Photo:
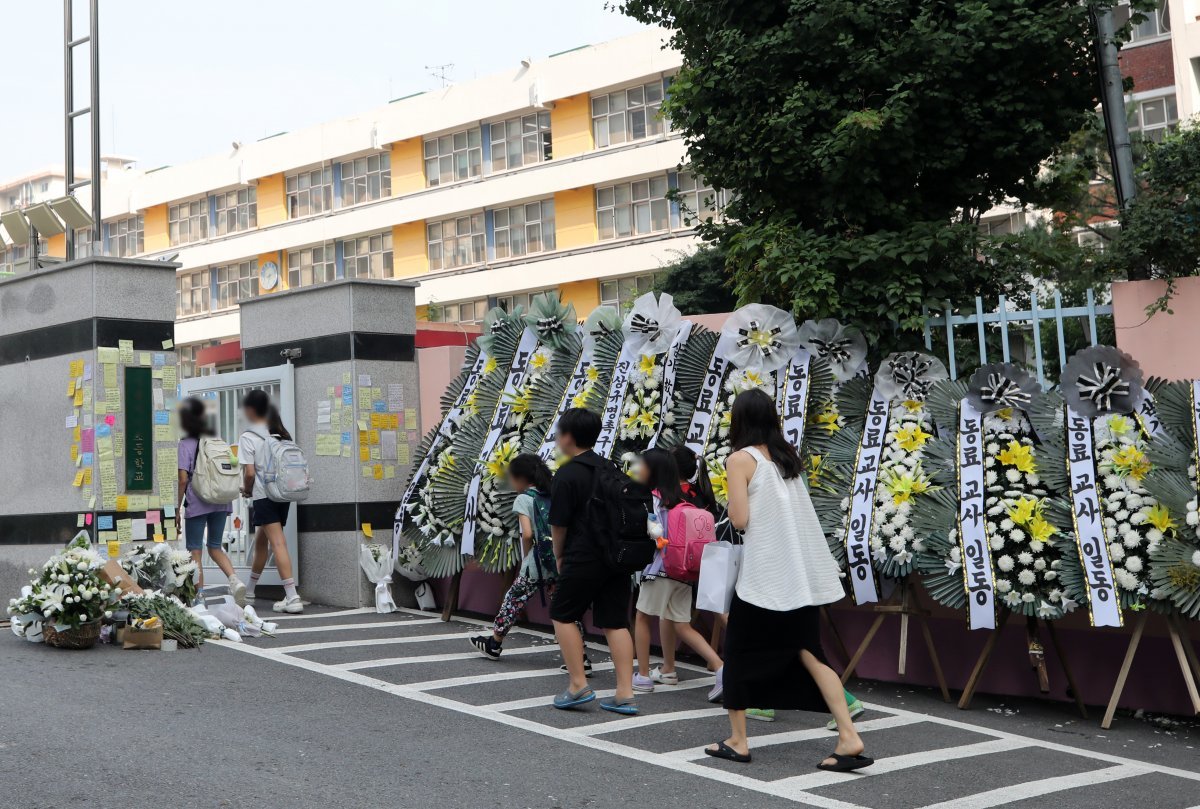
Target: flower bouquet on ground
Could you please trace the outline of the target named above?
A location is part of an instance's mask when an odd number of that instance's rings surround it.
[[[151,543],[136,546],[118,562],[137,582],[140,587],[160,591],[165,594],[175,596],[185,604],[189,605],[195,602],[197,595],[195,576],[198,566],[188,551],[175,549],[166,543]]]
[[[1154,403],[1162,425],[1153,435],[1149,454],[1154,468],[1145,480],[1146,488],[1162,507],[1153,517],[1164,536],[1150,551],[1151,596],[1170,601],[1182,616],[1194,620],[1200,619],[1200,510],[1198,506],[1200,442],[1196,441],[1200,420],[1200,382],[1180,381],[1163,384],[1154,391]]]
[[[1149,572],[1151,556],[1169,529],[1170,516],[1144,486],[1154,467],[1148,455],[1149,438],[1133,413],[1143,394],[1140,371],[1129,357],[1108,346],[1096,346],[1076,352],[1063,370],[1061,392],[1048,393],[1034,408],[1033,423],[1043,440],[1037,454],[1037,464],[1049,486],[1061,495],[1049,499],[1047,516],[1072,542],[1063,544],[1062,580],[1064,593],[1074,601],[1088,604],[1095,625],[1119,626],[1122,622],[1121,610],[1169,610],[1172,605],[1152,589]]]
[[[1037,439],[1027,413],[1042,392],[1027,370],[1007,362],[981,367],[966,385],[960,381],[938,383],[929,396],[928,406],[936,422],[945,426],[944,432],[928,444],[925,463],[939,489],[918,502],[912,512],[913,528],[924,540],[916,563],[929,593],[941,604],[956,609],[967,608],[972,628],[994,628],[995,606],[1002,604],[1018,614],[1055,620],[1078,605],[1064,592],[1060,579],[1062,544],[1072,542],[1045,516],[1048,498],[1055,495],[1039,473],[1036,455]]]
[[[9,614],[20,617],[23,630],[27,639],[36,640],[38,620],[41,624],[42,639],[49,645],[61,648],[80,649],[91,648],[99,637],[100,621],[118,597],[118,592],[100,577],[99,570],[105,562],[91,547],[87,534],[81,531],[64,551],[51,557],[39,571],[30,569],[34,577],[26,593],[9,603]]]
[[[889,355],[876,373],[873,386],[866,378],[855,378],[842,385],[838,395],[837,412],[846,423],[828,439],[821,464],[820,487],[812,497],[834,555],[854,587],[856,600],[864,604],[879,598],[871,567],[890,578],[901,578],[914,570],[916,555],[925,550],[925,538],[914,529],[910,515],[917,502],[938,489],[923,462],[926,445],[935,436],[934,422],[925,402],[934,384],[948,377],[944,366],[935,358],[914,351]]]
[[[360,548],[360,566],[371,583],[375,585],[375,599],[377,613],[384,614],[394,612],[398,609],[392,597],[390,586],[392,582],[392,573],[394,561],[390,550],[379,543],[364,543]]]
[[[120,601],[121,606],[128,611],[130,621],[137,619],[159,618],[163,625],[163,638],[176,640],[179,646],[185,648],[199,647],[209,635],[209,631],[177,597],[148,589],[140,594],[129,593],[123,596]]]

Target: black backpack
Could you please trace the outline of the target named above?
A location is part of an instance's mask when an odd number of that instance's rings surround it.
[[[589,528],[597,545],[604,549],[605,559],[610,568],[620,573],[636,573],[653,561],[657,548],[656,542],[648,533],[648,517],[654,507],[650,489],[627,476],[611,461],[598,458],[593,465],[593,484],[588,506]]]

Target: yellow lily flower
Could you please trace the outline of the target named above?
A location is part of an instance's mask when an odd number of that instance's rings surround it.
[[[727,474],[725,469],[720,464],[710,461],[707,465],[710,482],[712,486],[714,495],[720,504],[724,504],[728,502],[728,495]]]
[[[808,478],[811,485],[817,485],[819,479],[823,472],[822,466],[823,460],[821,455],[810,455]]]
[[[1041,515],[1037,513],[1029,522],[1026,527],[1031,539],[1045,543],[1057,532],[1057,528],[1049,522]]]
[[[589,382],[594,382],[598,380],[600,372],[598,368],[594,366],[591,366],[586,369],[585,374],[586,380]]]
[[[1013,415],[1013,408],[1003,408],[995,412],[996,416],[1001,419],[1007,421],[1012,419]]]
[[[533,369],[540,369],[547,365],[550,359],[549,355],[539,352],[535,352],[531,358],[530,365]]]
[[[1031,521],[1037,513],[1037,501],[1032,498],[1022,498],[1017,500],[1014,507],[1008,510],[1008,516],[1018,525],[1025,525]]]
[[[1015,467],[1019,472],[1031,474],[1036,472],[1036,465],[1032,446],[1023,444],[1015,440],[1009,443],[1006,449],[999,453],[998,458],[1003,465]]]
[[[841,429],[838,423],[838,416],[837,412],[831,409],[827,409],[816,417],[817,424],[831,434]]]
[[[642,428],[649,429],[653,429],[657,424],[658,419],[655,413],[650,410],[641,410],[636,417],[637,422]]]
[[[907,502],[915,496],[925,493],[931,488],[929,482],[920,474],[905,473],[901,475],[893,475],[885,484],[886,488],[893,496],[893,502],[897,506]]]
[[[1167,508],[1161,504],[1156,504],[1147,511],[1147,522],[1160,531],[1164,533],[1177,527],[1176,523],[1171,517]]]
[[[920,425],[914,425],[916,426],[903,428],[897,431],[896,438],[898,445],[907,452],[913,452],[921,448],[933,435],[925,432]]]
[[[1125,416],[1115,415],[1108,420],[1108,426],[1111,433],[1115,436],[1123,436],[1129,434],[1133,429],[1133,421]]]
[[[909,412],[914,414],[920,412],[923,407],[923,403],[913,400],[906,400],[901,403],[907,410]]]
[[[649,354],[641,356],[638,363],[638,370],[644,374],[649,375],[654,371],[656,364],[655,359],[655,355]]]
[[[485,365],[483,371],[485,375],[491,374],[493,372],[497,369],[498,365],[494,357],[489,357],[485,362]]]
[[[1113,455],[1113,465],[1118,474],[1130,477],[1139,483],[1148,475],[1152,468],[1149,460],[1143,452],[1135,446],[1129,444]]]

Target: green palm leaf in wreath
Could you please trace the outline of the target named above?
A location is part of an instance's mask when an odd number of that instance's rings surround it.
[[[624,341],[624,334],[620,329],[605,334],[597,339],[594,352],[594,360],[598,373],[598,378],[586,397],[585,408],[598,413],[603,410],[609,387]]]

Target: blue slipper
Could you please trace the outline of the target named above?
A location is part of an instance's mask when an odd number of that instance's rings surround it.
[[[563,710],[572,709],[594,701],[597,697],[591,688],[586,688],[578,692],[572,692],[568,689],[561,694],[555,697],[553,701],[553,707]]]
[[[639,710],[633,698],[628,698],[619,700],[615,697],[608,697],[600,701],[600,706],[602,710],[629,716],[637,715]]]

